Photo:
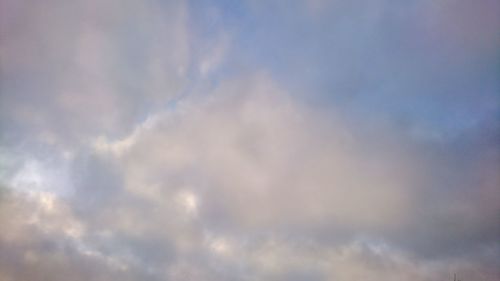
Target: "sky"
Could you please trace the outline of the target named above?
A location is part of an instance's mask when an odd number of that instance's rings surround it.
[[[258,281],[432,281],[453,280],[454,273],[461,281],[500,281],[500,2],[495,0],[331,0],[287,1],[171,0],[0,0],[0,281],[31,280]]]

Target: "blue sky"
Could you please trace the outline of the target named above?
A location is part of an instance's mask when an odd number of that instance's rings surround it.
[[[255,7],[247,3],[209,3],[219,8],[217,16],[212,15],[203,8],[197,21],[205,34],[225,27],[232,36],[235,53],[229,64],[243,60],[267,69],[291,91],[308,92],[305,98],[321,103],[338,104],[351,110],[360,110],[369,114],[385,113],[394,118],[405,118],[416,125],[452,134],[489,119],[498,113],[498,57],[498,53],[486,37],[498,37],[494,28],[487,25],[496,23],[494,19],[486,19],[484,25],[475,22],[487,6],[477,8],[471,12],[470,18],[445,18],[469,8],[463,3],[443,3],[444,8],[435,3],[423,1],[412,1],[402,4],[380,1],[369,4],[358,1],[346,3],[322,3],[322,11],[308,11],[307,3],[294,1],[285,3],[274,2]],[[487,41],[485,45],[467,46],[474,35],[480,41]],[[471,25],[471,31],[456,30]],[[466,34],[469,32],[486,33],[477,35]],[[446,4],[453,8],[446,10]]]
[[[114,0],[64,1],[0,0],[0,257],[0,280],[37,280],[40,275],[52,280],[399,280],[449,280],[455,272],[461,280],[500,280],[499,263],[500,160],[498,123],[500,114],[500,4],[496,0],[349,1],[345,0],[273,1],[118,1]]]

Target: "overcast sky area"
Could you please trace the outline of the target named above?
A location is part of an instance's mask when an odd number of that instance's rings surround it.
[[[500,2],[496,0],[309,0],[271,1],[51,0],[0,0],[0,281],[82,281],[86,280],[159,281],[452,281],[454,273],[463,281],[499,281],[500,273]]]

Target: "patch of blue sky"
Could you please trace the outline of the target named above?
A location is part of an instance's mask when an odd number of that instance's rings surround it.
[[[376,9],[370,5],[348,4],[326,11],[320,15],[311,15],[300,2],[255,4],[251,7],[250,2],[240,1],[206,1],[205,5],[218,12],[216,21],[206,13],[204,8],[195,12],[204,16],[198,17],[198,23],[206,34],[207,29],[226,29],[231,31],[233,48],[239,50],[228,59],[225,71],[237,68],[240,61],[268,71],[291,92],[300,98],[318,104],[336,105],[369,119],[376,115],[385,115],[393,119],[411,123],[443,135],[455,135],[499,113],[498,105],[493,104],[499,97],[498,56],[462,51],[460,46],[444,46],[431,37],[419,17],[424,14],[423,4],[414,3],[408,7],[384,2]]]

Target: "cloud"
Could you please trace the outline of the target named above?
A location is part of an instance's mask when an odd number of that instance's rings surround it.
[[[252,224],[266,221],[275,222],[273,216],[282,219],[281,211],[291,212],[291,219],[308,221],[313,217],[320,219],[324,206],[332,202],[336,203],[338,213],[330,216],[353,216],[351,222],[364,221],[375,224],[377,220],[385,221],[384,214],[398,216],[390,211],[390,207],[402,204],[405,200],[395,187],[399,179],[395,178],[395,184],[376,173],[389,172],[390,168],[375,168],[373,163],[363,163],[356,151],[355,144],[347,129],[340,126],[325,124],[319,119],[310,120],[311,113],[301,109],[265,77],[227,83],[215,92],[212,98],[195,105],[179,105],[179,112],[158,121],[152,127],[118,141],[101,145],[110,148],[104,151],[119,156],[120,170],[124,171],[126,182],[135,183],[129,187],[132,192],[147,193],[148,186],[154,189],[179,177],[180,185],[197,185],[196,181],[200,180],[205,182],[203,189],[220,191],[233,200],[224,204],[226,208],[235,208],[231,213],[242,215],[236,219]],[[364,200],[362,195],[372,191],[362,189],[372,177],[380,177],[382,182],[375,193],[367,195],[373,202],[359,202],[376,208],[380,213],[353,211],[350,203],[343,203],[347,197],[353,200]],[[263,205],[262,215],[253,217],[260,211],[248,209],[237,210],[241,207],[258,201]],[[293,199],[307,201],[309,195],[312,202],[303,210],[295,209]],[[350,175],[365,169],[364,178],[356,179]],[[279,199],[282,193],[287,193],[290,203]],[[128,143],[128,151],[121,150],[124,143]],[[232,92],[246,87],[246,92]],[[285,204],[276,208],[271,207],[277,204]],[[324,195],[325,191],[328,198],[317,198]],[[405,169],[400,167],[401,173],[405,173]],[[147,184],[143,183],[144,179],[149,179]],[[226,198],[212,198],[217,201]],[[137,143],[130,143],[132,139]]]
[[[485,0],[470,7],[460,1],[443,1],[439,7],[426,1],[403,7],[380,0],[362,8],[344,1],[293,3],[269,13],[265,4],[247,3],[233,5],[208,2],[196,7],[185,1],[131,3],[114,0],[66,3],[37,3],[2,0],[0,54],[2,85],[1,92],[0,201],[0,280],[291,280],[445,280],[456,272],[462,280],[499,280],[498,214],[500,210],[498,129],[491,115],[497,105],[485,106],[492,99],[493,80],[476,78],[484,73],[490,75],[488,59],[496,42],[489,27],[497,21],[492,11],[479,21],[464,20],[467,32],[455,27],[461,13],[474,15],[497,5]],[[449,132],[433,110],[449,114],[449,106],[460,109],[449,119],[460,123]],[[452,100],[446,90],[469,85]],[[480,31],[469,45],[454,44]],[[314,99],[332,91],[340,98]],[[476,100],[470,91],[483,89]],[[443,49],[433,49],[441,40]],[[478,80],[488,82],[478,89]],[[461,70],[455,66],[475,66]],[[420,123],[425,118],[431,126]]]
[[[11,268],[26,268],[48,271],[43,263],[34,267],[38,256],[48,256],[50,261],[62,255],[65,261],[47,274],[55,274],[59,270],[83,270],[77,263],[89,264],[92,274],[152,280],[185,276],[207,280],[261,279],[272,280],[314,280],[371,278],[377,280],[434,280],[439,276],[444,278],[452,270],[471,277],[495,278],[494,260],[498,258],[487,251],[488,247],[499,247],[495,240],[499,231],[494,225],[499,206],[494,196],[498,151],[485,136],[444,147],[438,142],[417,143],[394,127],[381,125],[373,131],[361,127],[353,128],[343,115],[331,116],[299,103],[284,91],[264,72],[223,83],[209,94],[185,99],[173,108],[155,114],[121,139],[111,140],[100,136],[84,155],[74,158],[75,196],[66,198],[41,192],[33,193],[34,201],[26,202],[21,198],[1,205],[21,218],[3,218],[12,234],[4,233],[2,245],[21,243],[26,239],[58,245],[32,254],[30,244],[5,251],[13,258]],[[480,180],[470,198],[462,198],[472,181]],[[26,170],[20,170],[6,185],[17,184]],[[446,150],[464,148],[462,156]],[[12,278],[23,276],[5,269]],[[16,204],[23,206],[24,212],[16,211]],[[36,231],[26,232],[27,225]],[[484,146],[484,153],[476,149]]]
[[[496,270],[466,257],[472,255],[487,260],[493,259],[484,248],[494,247],[497,230],[493,227],[498,205],[492,197],[490,206],[481,205],[483,198],[473,198],[454,204],[467,185],[455,186],[444,192],[428,184],[443,185],[439,176],[429,172],[435,169],[441,174],[440,161],[451,167],[454,173],[467,171],[468,167],[457,167],[446,151],[442,151],[438,143],[415,144],[393,129],[381,126],[367,138],[360,138],[360,129],[349,128],[341,116],[326,119],[324,115],[298,103],[263,73],[239,79],[222,84],[209,95],[185,100],[174,108],[150,118],[122,139],[113,141],[100,138],[99,145],[93,147],[88,164],[75,171],[84,175],[71,205],[86,226],[89,244],[97,249],[122,258],[155,276],[198,276],[203,279],[265,278],[271,280],[288,280],[296,278],[325,280],[330,277],[345,280],[370,276],[376,280],[433,280],[437,275],[446,276],[451,268],[466,275],[473,276],[480,271],[492,278]],[[473,162],[482,167],[471,173],[496,169],[497,162],[479,158]],[[490,193],[494,179],[485,179],[487,184],[477,186],[476,194]],[[434,149],[436,154],[427,159],[426,149]],[[441,264],[436,268],[431,266],[437,257]],[[96,250],[95,256],[104,255]],[[465,179],[473,178],[465,173]]]
[[[190,53],[186,5],[180,1],[162,4],[158,3],[140,3],[108,1],[80,1],[70,4],[59,2],[6,1],[2,1],[3,10],[2,39],[0,56],[3,81],[2,86],[2,129],[14,137],[30,135],[38,142],[71,146],[75,143],[86,142],[88,136],[105,132],[114,135],[126,132],[135,121],[141,118],[147,111],[166,103],[180,93],[185,84],[189,66]]]

